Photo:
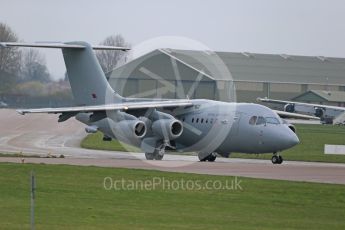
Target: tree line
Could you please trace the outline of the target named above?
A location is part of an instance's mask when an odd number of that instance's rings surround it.
[[[46,60],[44,55],[39,50],[35,49],[5,48],[0,49],[0,93],[10,93],[27,89],[41,88],[53,81],[46,65]],[[101,50],[96,52],[96,55],[104,72],[107,73],[116,67],[121,60],[124,60],[127,53],[120,51],[103,51]],[[17,42],[21,41],[17,34],[13,30],[10,26],[5,23],[0,22],[0,42]],[[130,44],[126,42],[122,35],[118,34],[119,35],[113,35],[106,37],[100,44],[102,45],[130,47]],[[67,73],[64,80],[67,80]],[[25,93],[24,91],[19,93]]]

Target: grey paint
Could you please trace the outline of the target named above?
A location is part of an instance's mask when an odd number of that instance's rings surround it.
[[[175,108],[155,110],[152,105],[165,104],[164,100],[157,101],[149,99],[144,100],[123,98],[112,90],[103,73],[91,48],[86,42],[72,42],[68,44],[83,44],[86,48],[77,51],[73,48],[63,48],[63,53],[73,93],[76,97],[76,103],[87,105],[79,107],[49,109],[40,109],[40,112],[46,112],[58,111],[64,115],[76,115],[76,119],[89,126],[89,130],[98,129],[108,137],[116,138],[125,143],[142,148],[150,160],[150,154],[154,154],[154,158],[162,159],[166,147],[175,148],[179,151],[195,151],[199,153],[199,159],[203,160],[217,153],[226,156],[233,151],[244,153],[275,153],[292,147],[299,143],[297,135],[285,124],[281,120],[276,113],[267,107],[255,104],[230,103],[208,100],[190,100],[191,104],[182,105],[175,99]],[[128,107],[139,100],[151,104],[144,108],[134,107],[121,110],[109,109],[101,112],[98,108],[105,104],[127,103]],[[179,125],[183,124],[183,128],[174,135],[164,135],[172,130],[173,124]],[[255,116],[264,120],[261,124],[252,124],[248,121]],[[277,120],[275,125],[268,122],[269,118]],[[161,130],[155,125],[159,120],[162,125]],[[93,92],[101,97],[92,97]],[[30,113],[29,109],[21,114]],[[35,109],[30,112],[39,112]]]
[[[290,148],[299,143],[298,137],[287,125],[283,124],[277,114],[268,108],[257,104],[233,103],[229,103],[207,100],[192,100],[194,107],[180,108],[178,112],[161,110],[166,114],[170,114],[177,119],[183,122],[184,128],[181,136],[174,140],[174,147],[179,151],[195,151],[199,152],[199,158],[202,159],[215,152],[226,156],[234,151],[245,153],[269,153],[278,152]],[[143,147],[143,142],[148,143],[148,140],[156,146],[163,144],[164,140],[160,139],[151,131],[149,125],[147,134],[141,141],[134,136],[128,135],[128,130],[116,129],[116,119],[110,117],[108,112],[107,117],[101,120],[94,122],[89,121],[90,114],[80,114],[76,116],[78,120],[88,125],[97,127],[108,136],[119,140],[118,133],[125,133],[128,137],[121,140],[129,144],[139,147]],[[253,125],[249,124],[249,119],[254,116],[273,117],[280,121],[279,124],[272,124],[266,123],[259,125]],[[149,121],[153,119],[152,113],[148,114],[146,110],[141,110],[139,114],[144,112]],[[105,81],[105,76],[99,73],[97,76],[98,81]],[[82,51],[87,56],[92,56],[91,49]],[[136,118],[141,121],[145,121],[141,115]],[[128,114],[135,114],[135,112],[127,111]],[[71,80],[75,75],[70,75]],[[74,91],[75,85],[71,84]],[[105,88],[109,86],[102,85]]]
[[[106,79],[100,65],[97,60],[90,45],[84,42],[71,42],[67,44],[83,45],[87,48],[83,49],[63,48],[62,51],[65,62],[66,67],[69,80],[76,105],[98,105],[107,103],[106,98],[110,98],[109,100],[112,102],[119,102],[121,99],[121,97],[114,94],[114,90],[111,88]]]

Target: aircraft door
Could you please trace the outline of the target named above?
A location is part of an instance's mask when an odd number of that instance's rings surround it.
[[[262,146],[264,143],[264,136],[266,125],[266,121],[264,117],[260,116],[258,118],[257,116],[256,125],[255,123],[257,130],[258,145],[259,147]]]
[[[230,132],[230,136],[233,137],[238,135],[239,134],[240,122],[241,118],[241,114],[239,113],[238,113],[234,116],[233,121]]]

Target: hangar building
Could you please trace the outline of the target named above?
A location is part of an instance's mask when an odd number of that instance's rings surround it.
[[[345,91],[336,91],[316,90],[311,90],[309,91],[304,93],[292,99],[295,101],[310,103],[316,103],[329,105],[336,106],[345,107]]]
[[[190,98],[201,98],[227,101],[235,99],[239,102],[255,102],[257,97],[268,97],[289,100],[311,90],[345,91],[345,58],[338,58],[285,55],[246,53],[200,51],[165,49],[157,49],[117,68],[107,74],[110,83],[115,90],[124,96],[135,97]]]

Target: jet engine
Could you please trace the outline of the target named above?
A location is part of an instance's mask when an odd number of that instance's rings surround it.
[[[152,129],[155,135],[156,135],[166,140],[172,140],[177,138],[182,134],[183,130],[183,126],[181,122],[175,119],[161,119],[154,121],[152,124]]]
[[[291,113],[295,112],[295,105],[293,104],[286,104],[284,107],[284,111],[286,112],[290,112]]]
[[[98,127],[96,126],[87,126],[85,129],[86,132],[89,133],[96,133],[98,131]]]
[[[131,139],[132,137],[139,138],[143,138],[146,134],[146,126],[144,122],[139,120],[123,120],[119,122],[116,122],[113,127],[116,136],[118,135],[129,138]]]
[[[321,108],[319,108],[315,107],[315,116],[321,118],[322,118],[324,114],[324,110]]]

